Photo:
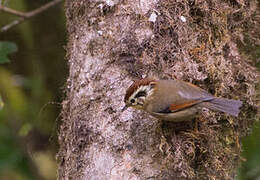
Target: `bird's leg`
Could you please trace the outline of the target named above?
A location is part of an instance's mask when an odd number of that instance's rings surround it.
[[[194,130],[197,135],[198,132],[198,120],[197,116],[194,120]]]

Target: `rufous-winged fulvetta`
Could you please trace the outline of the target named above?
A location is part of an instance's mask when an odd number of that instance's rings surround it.
[[[190,120],[195,117],[198,111],[203,108],[208,108],[208,109],[227,113],[234,116],[238,116],[242,102],[238,100],[226,99],[227,98],[216,97],[212,95],[206,91],[190,83],[185,82],[180,80],[156,80],[148,78],[144,78],[135,82],[127,89],[126,94],[124,99],[126,106],[122,109],[124,110],[128,107],[132,107],[143,110],[149,113],[153,116],[162,120],[177,122],[182,121],[186,121]]]

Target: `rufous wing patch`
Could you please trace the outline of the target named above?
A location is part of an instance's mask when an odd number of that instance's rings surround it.
[[[172,111],[172,112],[181,110],[192,106],[201,102],[202,101],[194,100],[192,101],[191,101],[181,104],[174,104],[170,105],[169,110]]]

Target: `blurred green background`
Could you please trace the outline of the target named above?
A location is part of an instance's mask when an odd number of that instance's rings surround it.
[[[4,33],[0,33],[0,44],[7,41],[15,43],[17,47],[17,51],[11,53],[8,57],[9,63],[0,64],[0,180],[19,180],[42,179],[49,180],[56,179],[57,163],[56,165],[55,156],[58,150],[57,139],[57,130],[59,119],[60,105],[63,95],[63,89],[66,79],[68,70],[65,55],[64,45],[66,45],[66,38],[65,19],[63,5],[61,3],[15,27]],[[260,125],[258,121],[254,128],[251,136],[244,138],[243,145],[244,150],[242,154],[245,160],[242,165],[239,171],[239,180],[253,180],[260,179]],[[47,0],[10,0],[0,1],[10,8],[25,12],[35,9],[50,1]],[[18,17],[0,11],[0,27],[9,23]],[[0,53],[2,51],[4,47],[0,45]]]
[[[58,150],[57,139],[56,135],[59,118],[60,104],[63,94],[63,88],[67,75],[67,63],[65,59],[66,31],[63,3],[59,4],[13,28],[4,33],[0,33],[0,42],[7,41],[15,43],[17,47],[17,52],[11,53],[8,57],[11,63],[0,64],[0,95],[4,103],[3,109],[0,110],[0,180],[19,180],[42,179],[51,180],[56,178],[57,167],[55,157]],[[33,10],[49,2],[48,0],[6,0],[1,2],[10,8],[25,12]],[[0,11],[0,28],[18,18],[17,17]]]

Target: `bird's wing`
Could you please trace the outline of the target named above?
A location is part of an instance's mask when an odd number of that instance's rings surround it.
[[[162,87],[162,89],[166,89],[170,86],[171,90],[172,88],[174,93],[173,95],[169,95],[165,100],[164,98],[164,108],[160,109],[158,113],[171,113],[180,111],[199,104],[203,102],[211,101],[211,100],[215,99],[215,97],[204,90],[190,83],[189,83],[182,81],[176,80],[171,83],[172,84],[166,84],[169,82],[164,81],[160,84]],[[169,92],[167,91],[162,93],[164,93],[164,94]]]
[[[189,100],[199,100],[203,101],[204,100],[208,101],[209,99],[213,99],[214,96],[209,93],[203,89],[200,88],[192,84],[187,82],[180,81],[178,82],[179,90],[178,89],[177,93],[180,97],[181,98]]]
[[[186,102],[179,104],[172,104],[163,110],[157,113],[170,113],[177,112],[183,110],[187,108],[189,108],[195,105],[199,104],[203,102],[210,101],[215,98],[213,97],[208,97],[210,98],[206,98],[195,100],[186,101]]]

